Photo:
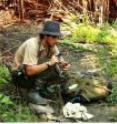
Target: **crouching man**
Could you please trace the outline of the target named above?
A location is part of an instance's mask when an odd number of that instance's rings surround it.
[[[54,21],[46,21],[44,25],[42,31],[40,32],[38,37],[31,38],[23,43],[19,48],[16,53],[15,56],[15,68],[16,68],[12,75],[15,85],[20,87],[27,88],[29,91],[28,98],[29,102],[31,102],[35,104],[46,104],[48,101],[49,100],[43,97],[44,95],[44,93],[48,95],[48,93],[45,93],[48,86],[54,83],[63,83],[67,81],[69,77],[67,75],[63,75],[65,74],[64,71],[68,69],[70,66],[70,64],[63,59],[60,54],[58,49],[56,45],[57,45],[60,35],[60,26],[58,22]],[[61,74],[58,64],[59,62],[62,68],[63,72],[62,74]]]

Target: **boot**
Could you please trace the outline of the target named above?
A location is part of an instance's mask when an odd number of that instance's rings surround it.
[[[34,104],[43,105],[44,105],[48,104],[49,100],[45,98],[44,98],[40,95],[39,90],[35,90],[37,89],[30,91],[28,95],[28,101]]]

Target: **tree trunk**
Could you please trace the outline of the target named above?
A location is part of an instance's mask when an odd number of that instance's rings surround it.
[[[19,18],[22,23],[24,20],[24,0],[18,0],[18,6]]]

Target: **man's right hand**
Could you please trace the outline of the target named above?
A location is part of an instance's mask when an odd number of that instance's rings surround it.
[[[26,68],[26,74],[29,76],[36,75],[44,71],[48,68],[47,63],[41,63],[43,64],[33,65],[27,65]],[[52,66],[59,62],[56,56],[52,56],[49,62],[49,66]]]
[[[51,64],[51,65],[55,65],[56,63],[60,63],[59,62],[58,58],[54,55],[53,55],[50,60]]]

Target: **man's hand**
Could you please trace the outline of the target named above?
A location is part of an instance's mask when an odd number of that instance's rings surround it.
[[[50,60],[51,64],[51,65],[55,65],[56,63],[60,63],[59,62],[58,58],[54,55],[53,55]]]
[[[61,61],[60,64],[61,62],[61,66],[65,72],[66,71],[70,68],[70,65],[71,67],[70,63],[69,63],[65,61]]]
[[[53,55],[50,60],[51,66],[57,64],[57,63],[60,64],[61,68],[65,71],[69,69],[71,65],[63,59],[59,60],[58,57],[57,57],[54,55]]]
[[[63,69],[65,71],[69,70],[69,69],[71,66],[71,64],[67,62],[66,62]]]

